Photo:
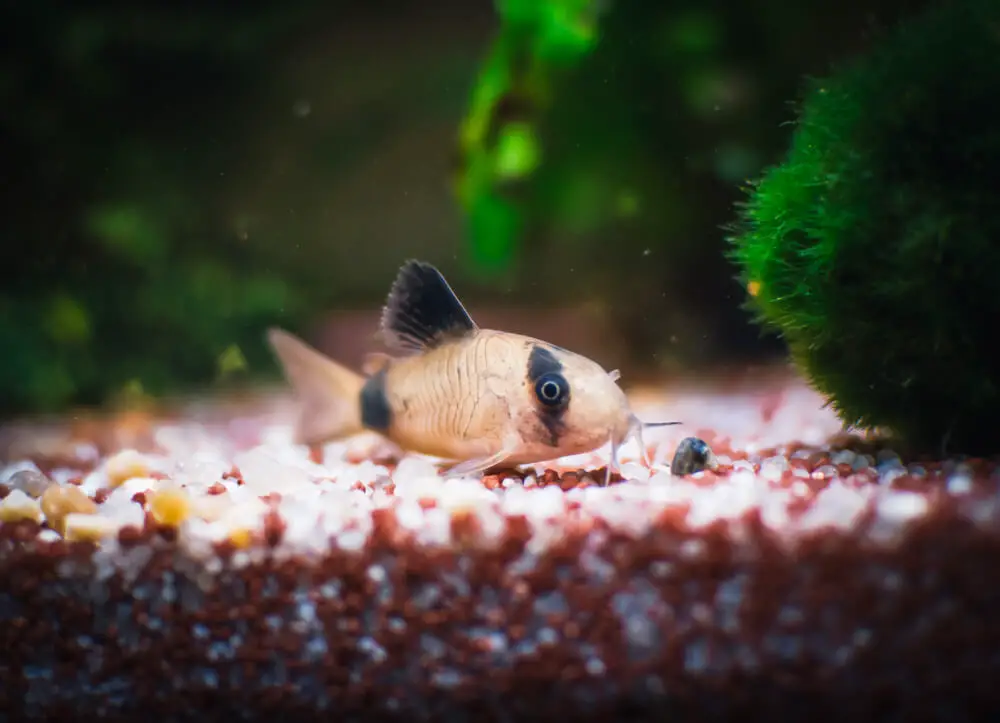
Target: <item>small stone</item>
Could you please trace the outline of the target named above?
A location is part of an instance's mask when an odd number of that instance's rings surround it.
[[[75,541],[96,542],[108,537],[115,537],[122,526],[114,520],[92,514],[70,513],[64,518],[64,538],[68,541]]]
[[[764,479],[771,482],[777,482],[781,480],[786,472],[790,469],[790,465],[787,459],[783,456],[768,457],[761,463],[760,472],[760,476]]]
[[[118,452],[107,460],[105,467],[108,483],[111,488],[115,488],[127,481],[134,478],[148,477],[152,471],[151,465],[144,454],[132,449],[127,449]]]
[[[693,474],[708,469],[713,469],[717,467],[717,462],[713,453],[709,446],[704,440],[689,436],[681,441],[675,451],[670,467],[672,474],[678,476]]]
[[[40,498],[47,488],[56,483],[39,471],[31,469],[24,469],[14,473],[6,484],[14,490],[20,490],[30,497],[35,499]]]
[[[877,453],[876,458],[877,463],[882,464],[888,464],[894,466],[901,465],[902,463],[898,453],[891,449],[882,449]]]
[[[0,522],[17,522],[28,520],[40,522],[42,514],[40,503],[20,489],[13,489],[0,503]]]
[[[906,469],[902,467],[893,467],[881,472],[879,479],[880,484],[885,485],[891,485],[898,479],[907,475]]]
[[[875,461],[871,455],[867,455],[861,454],[862,455],[857,455],[852,465],[852,469],[855,471],[862,471],[873,466]]]
[[[65,486],[51,485],[43,494],[40,500],[40,506],[49,527],[61,533],[64,532],[64,521],[67,516],[74,513],[93,514],[99,510],[97,504],[86,495],[80,488],[70,485]]]
[[[830,479],[838,476],[838,471],[836,467],[830,464],[826,464],[816,468],[812,473],[812,477],[815,479]]]
[[[955,495],[964,495],[969,494],[972,490],[972,479],[968,474],[962,473],[951,475],[947,482],[947,489],[950,494]]]
[[[851,450],[847,449],[843,449],[838,451],[832,455],[830,462],[834,465],[838,465],[845,464],[853,466],[857,460],[857,454]]]
[[[191,500],[191,508],[190,512],[194,515],[204,520],[211,522],[221,519],[223,516],[233,505],[232,499],[226,494],[211,494],[203,497],[196,497]]]
[[[621,477],[626,480],[645,482],[649,480],[650,474],[650,470],[643,465],[633,462],[628,462],[621,465],[620,472]]]
[[[189,497],[185,491],[179,488],[168,487],[163,489],[157,490],[152,494],[152,498],[149,502],[149,509],[154,519],[158,524],[170,527],[177,527],[190,516],[192,507]]]
[[[242,550],[250,547],[253,541],[253,535],[251,531],[245,528],[238,528],[231,531],[228,536],[228,540],[236,550]]]

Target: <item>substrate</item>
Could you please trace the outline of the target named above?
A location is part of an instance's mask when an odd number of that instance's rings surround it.
[[[818,397],[795,380],[762,389],[688,389],[636,403],[641,417],[684,421],[647,436],[657,464],[647,470],[634,447],[623,452],[623,476],[602,487],[607,450],[505,475],[443,481],[429,459],[398,454],[376,438],[361,437],[317,451],[291,445],[287,404],[269,407],[254,416],[163,422],[151,428],[152,446],[143,452],[104,449],[80,440],[10,463],[0,474],[0,714],[7,720],[269,720],[322,721],[731,720],[1000,720],[1000,585],[994,572],[1000,549],[1000,509],[994,465],[983,460],[912,461],[874,443],[844,434]],[[667,465],[678,442],[691,435],[711,444],[720,468],[680,478]]]

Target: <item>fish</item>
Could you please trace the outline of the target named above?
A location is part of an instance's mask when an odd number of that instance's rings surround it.
[[[293,431],[295,443],[315,447],[366,431],[378,433],[404,451],[445,459],[447,476],[471,476],[498,468],[513,468],[591,451],[610,443],[611,458],[604,484],[619,470],[618,451],[629,439],[637,438],[647,467],[652,465],[642,439],[642,429],[681,422],[642,422],[632,411],[616,370],[608,371],[590,358],[530,336],[478,327],[441,272],[429,263],[411,258],[400,267],[382,310],[379,329],[389,353],[370,353],[359,371],[348,368],[288,331],[273,326],[265,332],[270,346],[301,407]]]

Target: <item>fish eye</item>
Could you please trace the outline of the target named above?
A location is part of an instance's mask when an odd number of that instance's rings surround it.
[[[569,386],[566,380],[562,375],[555,373],[550,373],[542,375],[536,382],[535,387],[536,395],[540,402],[548,406],[559,406],[563,405],[568,401],[569,395]]]

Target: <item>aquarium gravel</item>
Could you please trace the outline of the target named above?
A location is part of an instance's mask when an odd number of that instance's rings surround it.
[[[291,445],[289,406],[279,401],[232,417],[195,412],[185,417],[150,423],[133,450],[78,434],[27,447],[0,471],[0,706],[6,720],[274,720],[316,721],[733,720],[1000,720],[1000,587],[995,572],[1000,546],[1000,500],[994,466],[985,460],[910,461],[873,441],[847,434],[814,393],[795,379],[764,387],[696,387],[635,399],[643,419],[678,419],[684,424],[647,433],[655,466],[647,470],[635,445],[621,452],[622,475],[603,487],[607,450],[481,478],[443,480],[430,459],[405,455],[375,437],[364,436],[316,450]],[[680,477],[668,465],[679,442],[690,436],[706,441],[718,467]]]

